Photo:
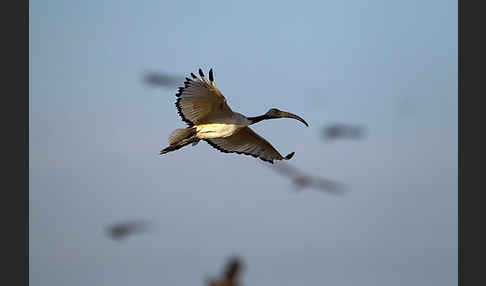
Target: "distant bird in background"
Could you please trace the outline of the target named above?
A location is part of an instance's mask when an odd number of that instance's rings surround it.
[[[151,86],[158,87],[176,88],[179,84],[183,82],[184,78],[172,75],[167,74],[163,72],[147,72],[144,76],[143,78],[145,83]]]
[[[214,278],[207,281],[207,286],[239,286],[239,277],[242,270],[243,263],[240,259],[236,257],[231,257],[227,262],[221,278]]]
[[[126,237],[148,231],[149,227],[148,222],[142,221],[127,221],[123,222],[114,224],[107,227],[107,232],[110,238],[117,240],[121,240],[126,238]]]
[[[179,114],[188,127],[174,130],[169,137],[169,146],[161,151],[160,155],[177,150],[189,144],[195,145],[202,139],[213,147],[224,153],[233,153],[249,155],[271,163],[275,160],[290,160],[295,152],[291,153],[284,157],[267,141],[252,130],[248,126],[267,119],[292,118],[300,121],[307,126],[307,122],[297,115],[273,108],[263,115],[252,117],[247,117],[230,109],[224,96],[216,87],[214,82],[213,69],[209,70],[209,82],[200,68],[199,71],[200,78],[191,73],[192,79],[186,78],[185,86],[180,88],[177,94],[176,106]]]
[[[313,176],[307,175],[291,165],[284,162],[280,162],[270,167],[282,175],[287,177],[291,179],[294,186],[298,191],[308,188],[316,189],[322,191],[335,194],[344,194],[345,190],[343,185],[333,181],[324,178]]]
[[[364,128],[360,126],[347,125],[343,124],[333,124],[323,128],[323,132],[322,134],[324,138],[324,139],[328,140],[343,139],[347,138],[352,139],[361,139],[364,135]]]

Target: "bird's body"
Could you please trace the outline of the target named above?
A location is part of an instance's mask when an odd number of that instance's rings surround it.
[[[247,117],[242,114],[232,111],[225,98],[215,85],[212,68],[209,73],[209,82],[203,72],[199,69],[200,78],[191,73],[192,79],[186,78],[185,86],[180,88],[177,94],[176,108],[183,121],[187,123],[189,127],[177,129],[169,135],[169,146],[161,151],[161,155],[181,148],[190,144],[196,145],[200,140],[204,140],[213,147],[225,153],[234,153],[250,155],[271,163],[275,160],[289,159],[293,157],[293,152],[284,157],[267,141],[254,132],[249,126],[266,119],[285,118],[294,118],[309,126],[303,119],[296,115],[273,108],[263,115],[254,117]]]
[[[196,131],[200,139],[206,139],[223,138],[228,137],[232,135],[237,132],[241,128],[249,126],[251,123],[246,117],[239,113],[233,112],[232,116],[226,117],[221,118],[214,123],[210,123],[200,124],[196,126]]]

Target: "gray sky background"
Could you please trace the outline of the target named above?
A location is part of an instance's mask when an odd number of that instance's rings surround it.
[[[45,1],[30,1],[30,108],[30,181],[29,270],[31,286],[100,285],[203,285],[203,278],[219,274],[226,257],[238,253],[246,263],[242,278],[245,285],[438,285],[457,285],[457,1],[221,1]],[[310,124],[309,128],[294,120],[278,120],[259,123],[253,128],[284,154],[296,152],[290,164],[308,173],[344,183],[350,190],[344,197],[308,190],[295,194],[291,182],[252,157],[218,152],[204,142],[161,157],[157,153],[166,146],[170,131],[185,126],[174,107],[176,88],[149,88],[141,81],[145,70],[166,71],[182,77],[201,68],[214,68],[216,84],[226,97],[233,110],[249,116],[259,115],[273,107],[299,114]],[[136,235],[120,243],[105,236],[106,225],[129,219],[151,220],[157,226],[153,233]],[[323,126],[335,122],[364,125],[368,135],[361,141],[322,142],[320,133]]]

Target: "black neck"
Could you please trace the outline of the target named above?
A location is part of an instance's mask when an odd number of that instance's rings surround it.
[[[254,124],[263,120],[269,119],[270,118],[265,115],[260,115],[262,116],[251,117],[247,117],[247,119],[251,121],[251,124]]]

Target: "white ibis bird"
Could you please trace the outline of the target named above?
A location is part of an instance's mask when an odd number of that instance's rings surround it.
[[[252,130],[248,126],[264,120],[282,118],[292,118],[300,121],[307,126],[307,122],[297,115],[273,108],[263,115],[254,117],[247,117],[239,113],[232,111],[222,93],[216,88],[212,68],[209,72],[209,82],[200,68],[199,69],[200,78],[191,72],[192,79],[186,78],[184,87],[180,87],[177,94],[176,106],[179,114],[183,121],[187,123],[188,127],[177,129],[169,135],[169,146],[161,151],[160,155],[177,150],[189,144],[196,145],[200,140],[204,140],[210,145],[222,152],[249,155],[271,163],[275,160],[290,160],[295,152],[291,153],[284,157],[267,141]]]

